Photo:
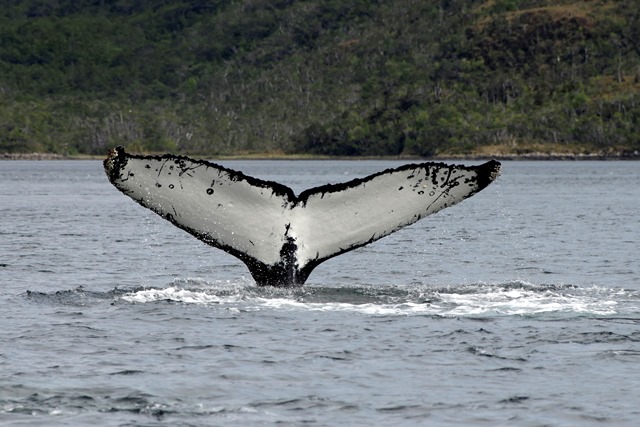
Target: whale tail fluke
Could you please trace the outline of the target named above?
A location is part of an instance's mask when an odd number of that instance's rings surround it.
[[[500,171],[500,163],[494,160],[477,166],[465,166],[436,163],[409,164],[343,183],[326,185],[306,190],[296,196],[290,188],[276,182],[261,180],[207,161],[172,155],[146,156],[127,154],[121,146],[109,151],[104,167],[110,182],[122,192],[207,244],[223,250],[244,262],[258,285],[285,286],[302,285],[316,266],[333,257],[375,241],[426,216],[453,205],[478,192],[495,180]]]

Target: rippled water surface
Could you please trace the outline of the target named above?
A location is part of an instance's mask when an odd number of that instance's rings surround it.
[[[373,244],[331,260],[315,269],[305,287],[298,289],[258,289],[241,262],[194,239],[118,192],[108,182],[98,161],[21,162],[0,162],[0,425],[210,426],[243,425],[367,425],[518,426],[636,425],[640,412],[640,266],[640,164],[633,162],[506,162],[499,180],[480,194]],[[226,161],[225,166],[291,186],[295,190],[352,179],[400,164],[392,161]]]

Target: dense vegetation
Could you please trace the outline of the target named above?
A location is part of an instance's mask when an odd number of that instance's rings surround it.
[[[107,148],[121,143],[134,151],[169,151],[205,155],[255,153],[302,153],[336,155],[423,155],[467,153],[523,153],[531,151],[604,152],[640,150],[640,11],[636,0],[370,0],[222,0],[218,1],[128,0],[6,0],[0,12],[0,152],[38,152],[103,154]]]

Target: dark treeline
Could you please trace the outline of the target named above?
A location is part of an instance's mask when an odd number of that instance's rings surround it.
[[[250,153],[302,153],[328,155],[419,155],[545,151],[602,153],[640,150],[640,11],[635,0],[488,0],[377,0],[184,1],[162,0],[7,0],[0,11],[0,152],[48,152],[64,154],[103,154],[108,147],[121,144],[133,151],[168,151],[206,155]]]

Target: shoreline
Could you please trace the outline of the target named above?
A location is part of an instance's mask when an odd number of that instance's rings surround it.
[[[0,160],[64,160],[69,158],[58,154],[50,153],[0,153]]]
[[[426,161],[462,160],[475,161],[487,160],[522,161],[530,160],[549,161],[573,161],[594,160],[598,161],[615,160],[640,160],[640,151],[632,151],[608,154],[600,153],[545,153],[541,152],[523,153],[497,153],[493,154],[487,153],[477,154],[473,153],[465,154],[443,154],[430,157],[408,156],[355,156],[351,157],[339,156],[329,156],[272,154],[266,153],[208,156],[199,155],[194,157],[206,158],[216,160],[393,160]],[[0,153],[0,160],[27,160],[32,161],[55,160],[103,160],[106,156],[92,155],[78,155],[68,156],[52,153]]]

